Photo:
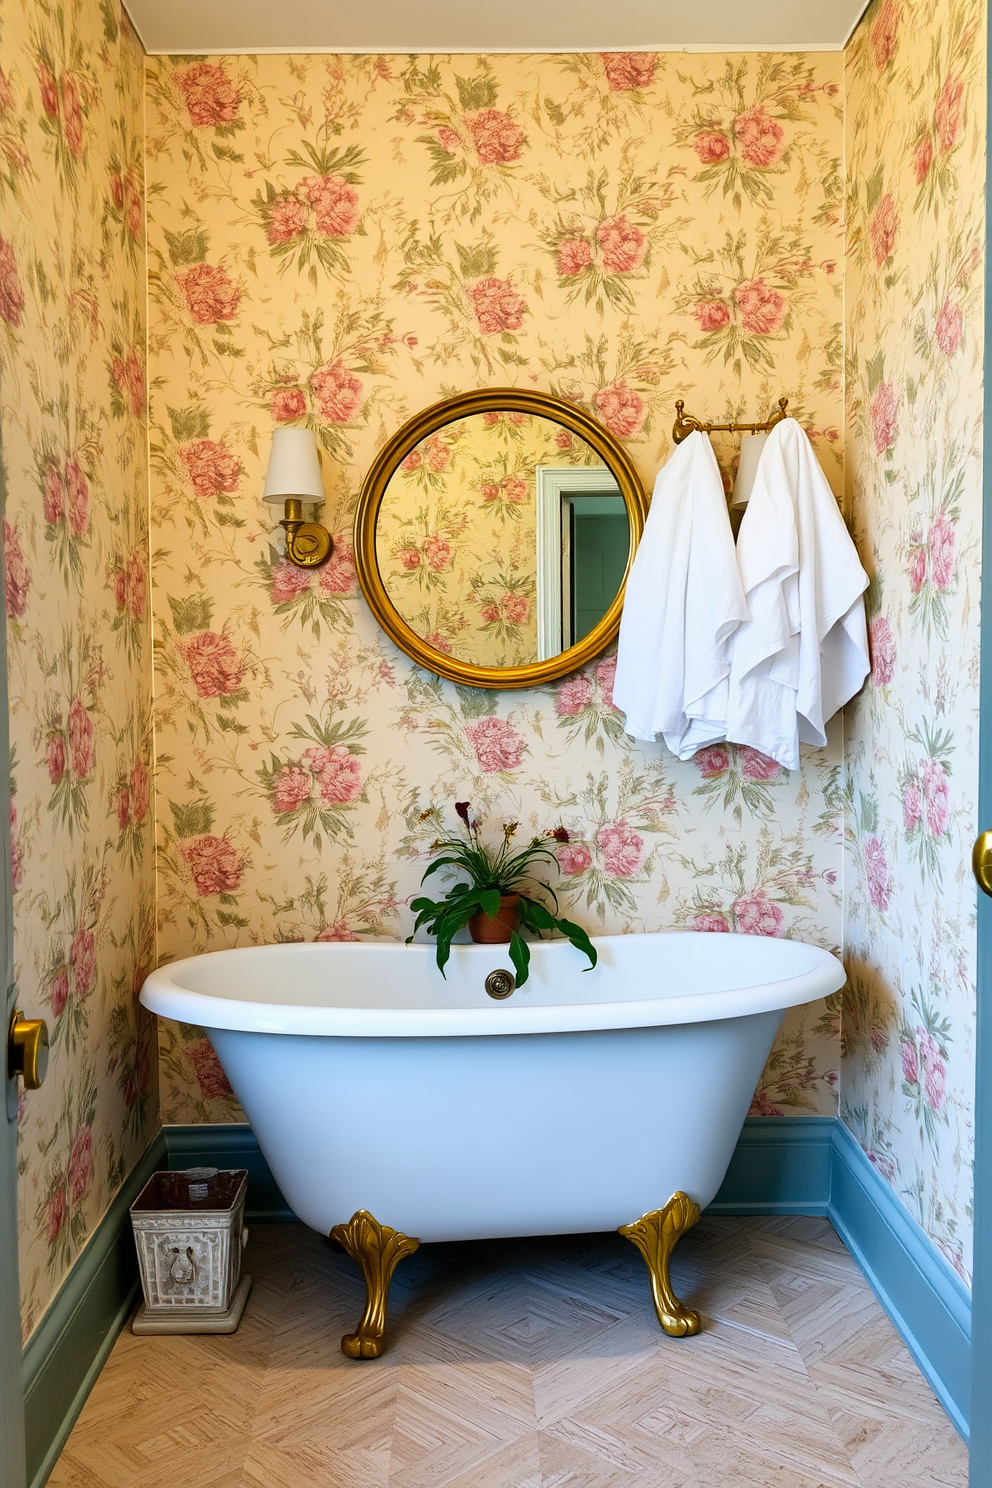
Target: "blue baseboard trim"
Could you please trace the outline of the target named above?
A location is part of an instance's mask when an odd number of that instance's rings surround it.
[[[44,1485],[98,1375],[130,1313],[138,1290],[138,1268],[127,1210],[153,1172],[165,1166],[166,1146],[159,1132],[143,1154],[84,1247],[39,1324],[26,1343],[22,1355],[28,1485],[33,1488]]]
[[[963,1439],[968,1441],[971,1385],[971,1294],[964,1283],[871,1163],[847,1128],[837,1120],[833,1136],[830,1200],[825,1212],[861,1268],[920,1369]]]
[[[965,1441],[968,1437],[971,1345],[971,1300],[968,1290],[837,1118],[795,1117],[747,1119],[724,1182],[708,1214],[826,1215],[848,1246],[932,1389]],[[109,1208],[23,1352],[30,1488],[43,1487],[83,1403],[133,1305],[139,1283],[127,1209],[153,1170],[201,1165],[248,1168],[249,1184],[245,1216],[257,1223],[294,1220],[249,1127],[245,1125],[167,1126],[154,1140]]]

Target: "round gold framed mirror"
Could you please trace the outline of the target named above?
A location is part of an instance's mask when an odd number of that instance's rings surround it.
[[[362,590],[378,622],[396,645],[421,666],[464,685],[498,689],[526,688],[548,682],[578,669],[608,646],[618,633],[626,577],[644,525],[647,504],[633,461],[620,443],[584,410],[534,390],[484,389],[438,402],[408,421],[379,452],[362,486],[355,523],[355,562]]]

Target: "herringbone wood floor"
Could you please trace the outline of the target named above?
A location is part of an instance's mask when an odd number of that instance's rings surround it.
[[[694,1339],[670,1340],[657,1327],[643,1264],[630,1243],[615,1235],[424,1247],[396,1273],[390,1300],[391,1344],[378,1362],[347,1361],[337,1345],[361,1313],[363,1291],[353,1262],[299,1225],[255,1227],[246,1257],[255,1285],[239,1332],[231,1337],[140,1337],[122,1333],[50,1479],[51,1488],[436,1488],[919,1488],[966,1488],[967,1453],[830,1224],[816,1219],[705,1219],[679,1244],[672,1270],[678,1292],[704,1313],[704,1331]]]

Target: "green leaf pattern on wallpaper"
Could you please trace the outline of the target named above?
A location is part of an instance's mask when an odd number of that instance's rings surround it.
[[[142,52],[126,21],[109,23],[115,8],[74,0],[5,7],[0,82],[0,207],[0,376],[4,384],[3,437],[12,792],[15,969],[22,1004],[49,1021],[53,1057],[44,1089],[22,1100],[19,1116],[20,1267],[25,1334],[31,1330],[157,1124],[155,1027],[137,1004],[137,992],[154,956],[145,345]]]
[[[856,535],[874,581],[868,595],[873,666],[869,687],[848,711],[846,943],[851,976],[844,998],[843,1114],[873,1161],[960,1274],[969,1276],[971,1241],[972,1096],[974,1073],[975,888],[968,869],[977,798],[979,554],[981,499],[984,183],[984,8],[971,0],[905,5],[883,0],[869,10],[848,53],[849,268],[848,419],[857,459]]]

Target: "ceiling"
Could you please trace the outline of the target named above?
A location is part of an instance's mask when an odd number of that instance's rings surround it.
[[[364,52],[384,53],[433,52],[504,53],[641,50],[838,50],[844,46],[867,0],[806,0],[790,5],[778,0],[705,0],[694,5],[678,0],[542,0],[374,0],[361,4],[351,0],[226,0],[124,0],[130,15],[149,53]]]

